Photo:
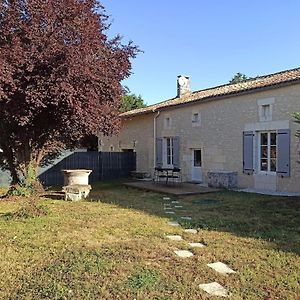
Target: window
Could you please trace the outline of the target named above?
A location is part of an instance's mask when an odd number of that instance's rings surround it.
[[[164,122],[165,129],[170,129],[171,127],[171,118],[170,117],[166,117],[165,120],[165,124]]]
[[[261,116],[263,120],[269,120],[270,118],[270,106],[269,104],[267,105],[262,105],[261,110],[262,110],[261,112]]]
[[[196,111],[193,111],[192,114],[191,119],[192,123],[192,127],[196,127],[200,126],[201,119],[200,114],[200,113]]]
[[[199,150],[194,150],[194,167],[201,167],[202,164],[202,160],[201,149],[197,149]]]
[[[174,151],[173,146],[173,142],[172,138],[167,138],[165,139],[166,143],[166,164],[169,165],[173,165],[173,153]]]
[[[276,172],[277,166],[276,159],[277,161],[277,136],[276,132],[261,132],[259,135],[259,170],[263,172]]]
[[[275,98],[267,98],[265,99],[261,99],[257,101],[258,105],[259,121],[262,122],[268,121],[272,121],[272,114],[273,106],[275,103]]]

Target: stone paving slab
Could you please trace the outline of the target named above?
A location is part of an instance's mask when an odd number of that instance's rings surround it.
[[[181,219],[186,220],[192,220],[192,217],[186,216],[182,217],[181,218]]]
[[[181,225],[177,222],[175,221],[172,221],[168,222],[169,225],[173,226],[177,226]]]
[[[187,250],[177,250],[175,251],[174,251],[177,256],[184,258],[186,258],[194,256],[195,255],[191,252]]]
[[[171,240],[175,241],[179,241],[183,240],[181,236],[179,235],[167,235],[166,237]]]
[[[172,204],[179,204],[180,202],[176,200],[175,201],[171,201]]]
[[[163,197],[163,200],[170,200],[170,197]]]
[[[197,230],[195,229],[184,229],[184,232],[193,234],[197,234]]]
[[[223,286],[216,282],[211,282],[213,283],[204,284],[200,284],[199,287],[203,290],[211,295],[216,296],[224,297],[228,297],[228,293],[226,289]]]
[[[175,214],[175,212],[173,211],[165,211],[166,214]]]
[[[172,210],[174,208],[170,207],[164,207],[164,210]]]
[[[205,245],[199,242],[195,243],[190,243],[188,244],[192,247],[198,248],[207,247]]]
[[[183,208],[183,206],[181,205],[176,205],[173,207],[178,209],[179,208]]]
[[[230,268],[225,264],[221,262],[215,262],[217,263],[213,263],[207,264],[207,266],[222,274],[227,274],[236,273],[235,271]]]

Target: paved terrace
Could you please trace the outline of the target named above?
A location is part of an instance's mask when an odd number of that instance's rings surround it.
[[[166,183],[149,181],[139,181],[135,182],[130,182],[124,183],[125,186],[130,187],[151,191],[167,194],[180,196],[181,195],[192,195],[210,193],[220,191],[220,190],[215,188],[203,187],[198,184],[186,183],[173,183],[171,182],[167,184]]]

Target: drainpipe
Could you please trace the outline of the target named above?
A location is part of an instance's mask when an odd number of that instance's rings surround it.
[[[154,117],[153,122],[153,134],[154,140],[153,155],[154,153],[153,160],[153,169],[155,169],[156,165],[156,120],[160,114],[160,111],[157,111],[157,113]],[[155,112],[155,110],[152,111]]]

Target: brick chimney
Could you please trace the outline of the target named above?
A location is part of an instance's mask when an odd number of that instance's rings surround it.
[[[177,97],[182,97],[184,95],[189,94],[191,93],[190,84],[190,80],[188,76],[179,75],[177,79]]]

